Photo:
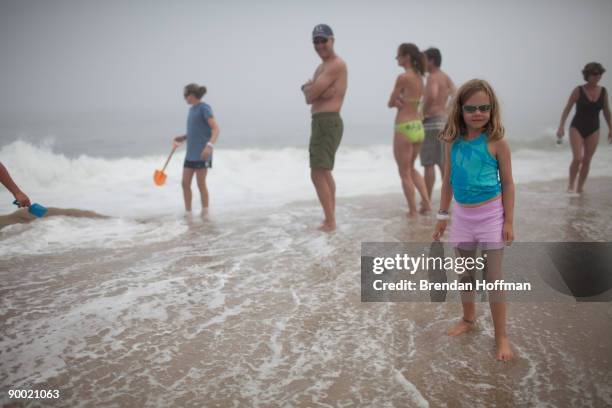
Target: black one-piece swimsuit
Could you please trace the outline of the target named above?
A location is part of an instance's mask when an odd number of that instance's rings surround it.
[[[571,122],[570,126],[576,128],[582,137],[586,138],[599,129],[599,113],[604,105],[604,98],[606,95],[606,91],[605,87],[602,87],[599,98],[594,102],[589,99],[582,86],[579,86],[579,97],[576,103],[576,112]]]

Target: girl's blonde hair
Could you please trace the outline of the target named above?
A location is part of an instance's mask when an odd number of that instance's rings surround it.
[[[491,106],[490,114],[490,118],[485,127],[485,131],[488,136],[488,140],[498,140],[504,137],[505,131],[501,121],[501,115],[499,103],[491,86],[485,80],[477,79],[472,79],[461,86],[458,91],[451,104],[450,112],[444,129],[438,138],[447,142],[452,142],[459,136],[467,133],[467,127],[463,118],[463,112],[462,108],[464,104],[471,96],[480,91],[486,93],[489,98]]]

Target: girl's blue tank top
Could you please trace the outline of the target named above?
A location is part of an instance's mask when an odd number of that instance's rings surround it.
[[[490,153],[487,146],[487,135],[482,133],[474,139],[467,141],[460,136],[454,142],[451,149],[451,171],[450,180],[455,200],[460,204],[476,204],[487,201],[501,193],[501,183],[499,177],[499,168],[498,161]]]

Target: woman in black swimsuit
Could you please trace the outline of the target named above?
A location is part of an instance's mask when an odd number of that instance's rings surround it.
[[[582,71],[586,84],[576,87],[573,91],[562,114],[557,136],[560,140],[564,134],[564,124],[571,109],[576,103],[576,113],[570,124],[570,142],[573,154],[573,159],[569,168],[569,177],[568,192],[573,192],[575,179],[579,171],[578,183],[576,193],[582,193],[584,183],[588,174],[591,160],[596,149],[599,139],[599,112],[603,109],[609,131],[608,140],[612,144],[612,130],[608,97],[605,87],[597,86],[605,70],[601,64],[592,61],[586,65]]]

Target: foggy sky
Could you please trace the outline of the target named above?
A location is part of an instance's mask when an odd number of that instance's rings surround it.
[[[508,130],[520,133],[532,133],[557,124],[562,108],[573,87],[583,82],[580,72],[585,63],[596,60],[608,68],[601,83],[609,89],[612,65],[612,1],[380,1],[376,2],[300,1],[179,1],[175,2],[107,1],[0,1],[0,113],[36,115],[51,112],[139,111],[154,115],[186,111],[181,88],[190,81],[205,84],[209,91],[204,99],[212,105],[219,122],[277,121],[302,126],[309,113],[298,87],[313,74],[319,60],[312,47],[310,35],[314,25],[327,22],[336,33],[336,51],[348,63],[349,87],[343,112],[344,120],[355,125],[393,122],[394,112],[385,106],[396,76],[401,72],[393,57],[400,42],[414,42],[422,49],[436,45],[443,54],[442,68],[459,84],[475,76],[489,80],[500,98]]]

